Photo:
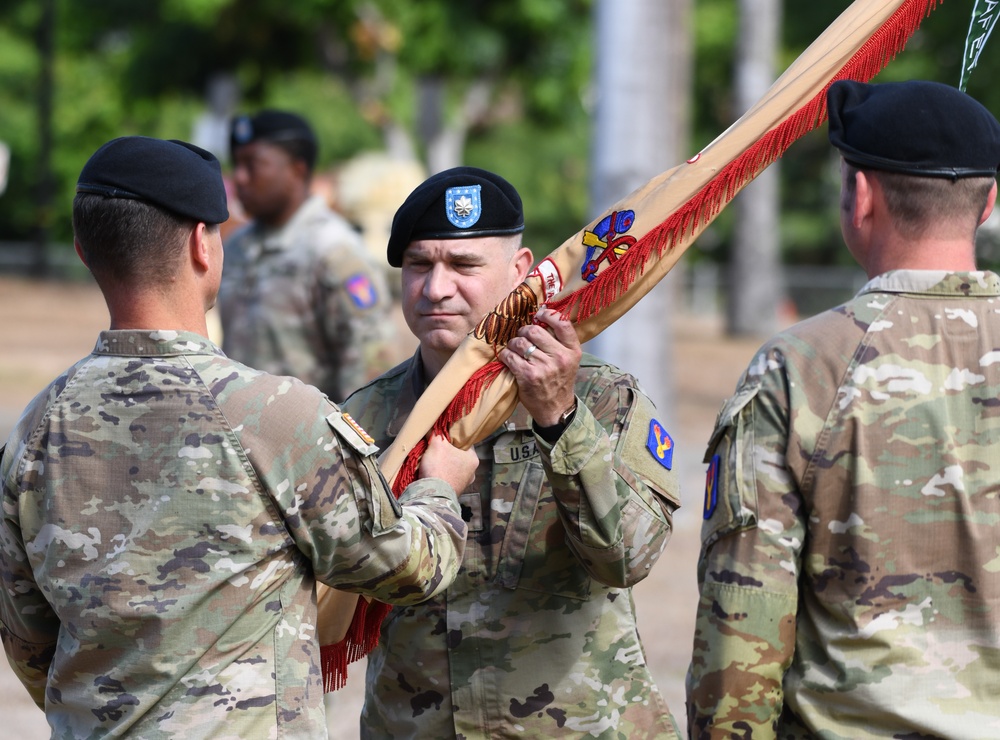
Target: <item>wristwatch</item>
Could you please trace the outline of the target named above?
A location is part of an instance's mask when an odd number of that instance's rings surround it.
[[[556,424],[546,427],[542,427],[533,422],[533,426],[535,433],[539,435],[542,439],[551,444],[557,441],[565,429],[571,422],[574,417],[577,407],[577,402],[574,397],[574,402],[571,408],[562,414]]]

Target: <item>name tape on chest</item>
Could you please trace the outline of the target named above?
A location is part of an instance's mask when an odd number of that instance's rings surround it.
[[[326,418],[331,427],[343,441],[347,443],[352,449],[365,456],[372,455],[379,451],[379,447],[374,444],[374,439],[346,412],[335,413],[326,416]]]
[[[494,464],[513,464],[520,463],[532,458],[536,457],[538,453],[535,441],[532,439],[514,445],[494,447]]]

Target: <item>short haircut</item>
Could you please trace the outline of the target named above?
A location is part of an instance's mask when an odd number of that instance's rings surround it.
[[[968,177],[953,179],[934,177],[920,177],[869,169],[860,169],[848,163],[847,191],[852,194],[856,186],[855,173],[863,170],[867,177],[876,179],[880,184],[895,226],[903,237],[916,237],[936,225],[951,225],[965,235],[974,235],[996,178],[989,177]]]
[[[149,287],[162,283],[175,273],[178,260],[188,235],[197,222],[140,200],[108,197],[99,194],[77,193],[73,203],[73,229],[88,267],[101,287],[117,285],[139,287]]]
[[[508,259],[512,259],[518,250],[522,247],[523,237],[523,233],[515,233],[517,234],[503,235],[495,238],[500,240],[502,250],[503,248],[507,255]]]

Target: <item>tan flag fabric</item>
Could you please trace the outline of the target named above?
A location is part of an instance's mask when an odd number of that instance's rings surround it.
[[[455,445],[466,448],[489,436],[510,415],[517,403],[517,383],[494,354],[523,326],[531,322],[539,305],[545,303],[573,321],[581,342],[594,337],[632,307],[677,263],[684,252],[745,185],[783,154],[790,144],[826,120],[826,90],[836,79],[870,80],[900,51],[921,22],[938,4],[938,0],[856,0],[812,43],[749,111],[697,155],[647,182],[567,240],[542,261],[516,290],[471,332],[422,395],[391,446],[382,454],[379,465],[397,493],[413,480],[426,435],[433,430],[449,437]],[[320,639],[326,690],[342,687],[347,664],[367,654],[377,644],[379,625],[391,607],[320,586]]]

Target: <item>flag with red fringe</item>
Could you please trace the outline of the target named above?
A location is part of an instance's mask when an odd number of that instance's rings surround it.
[[[382,455],[379,463],[397,495],[414,479],[428,432],[441,434],[464,449],[491,435],[517,406],[517,388],[512,376],[495,355],[533,316],[543,302],[573,321],[581,342],[594,337],[632,307],[673,267],[687,248],[744,186],[782,155],[793,142],[826,121],[826,89],[838,79],[869,81],[901,50],[923,20],[943,0],[856,0],[809,46],[751,109],[713,142],[690,159],[650,180],[569,239],[536,266],[533,272],[469,334],[422,395],[391,446]],[[348,664],[365,656],[377,645],[380,626],[391,606],[320,586],[321,659],[326,691],[343,687]]]

